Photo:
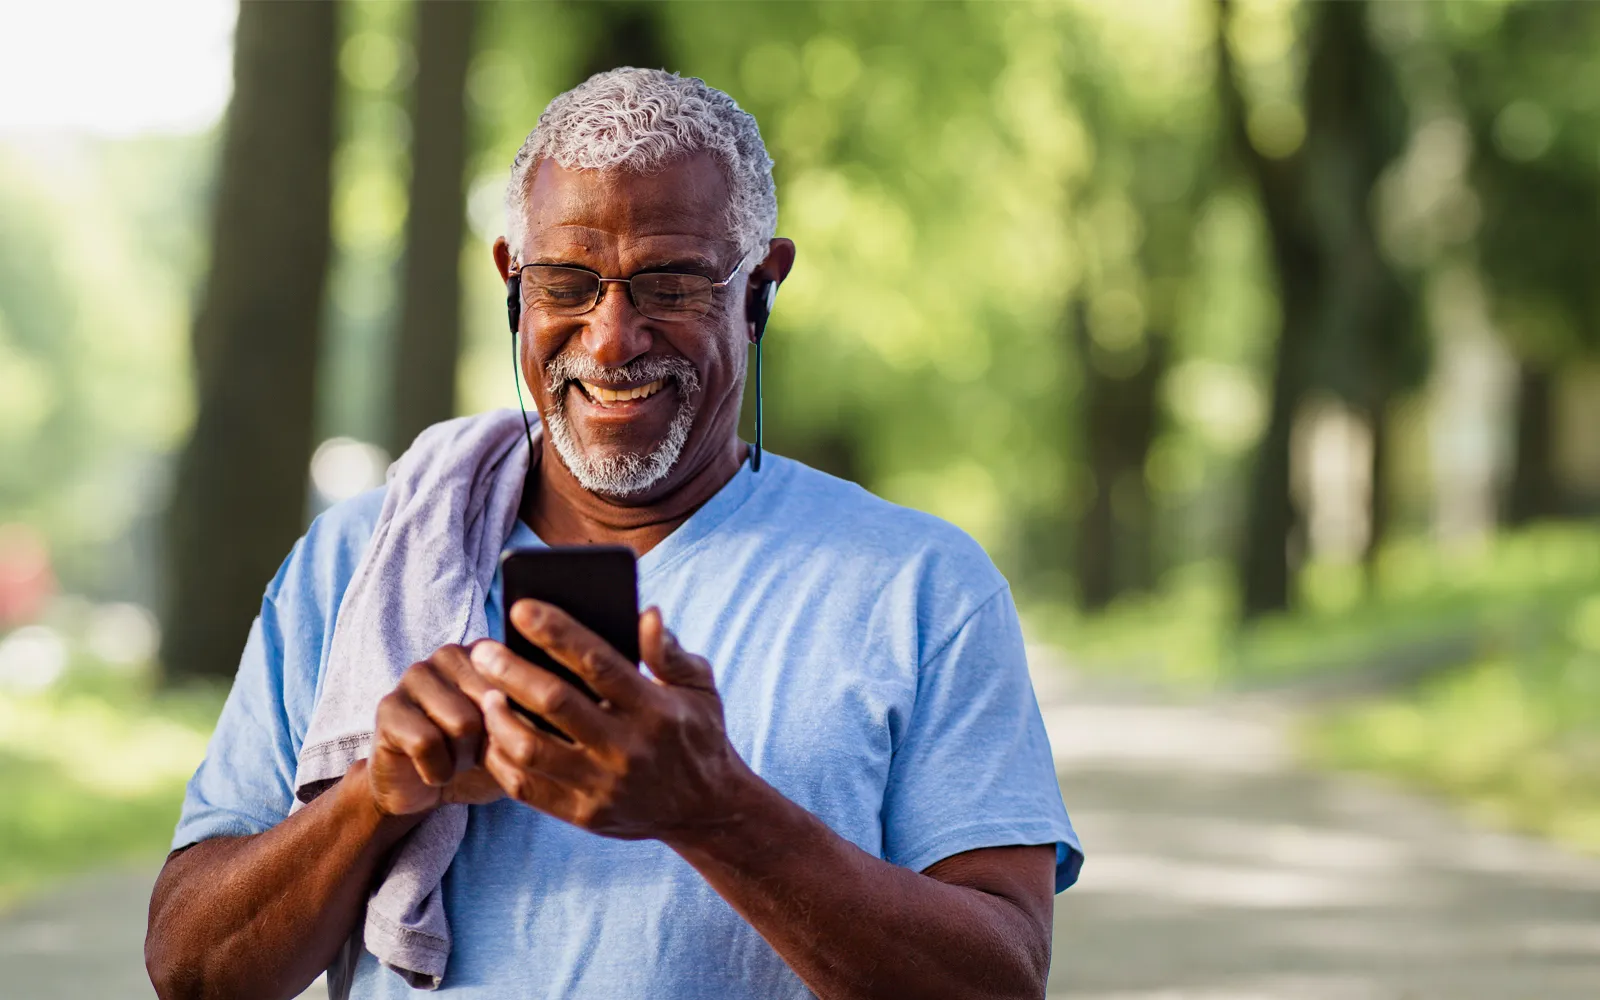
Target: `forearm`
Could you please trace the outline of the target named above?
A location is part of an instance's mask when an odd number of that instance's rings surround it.
[[[1031,918],[1009,899],[949,883],[874,858],[833,832],[822,821],[762,782],[748,809],[723,828],[667,841],[766,939],[812,991],[825,1000],[879,997],[1042,997],[1049,963],[1049,944]]]
[[[388,851],[421,817],[383,817],[372,802],[364,760],[310,805],[261,835],[204,841],[167,861],[153,892],[146,949],[147,968],[162,1000],[196,1000],[219,997],[241,1000],[270,1000],[295,996],[330,964],[358,921],[374,874]]]

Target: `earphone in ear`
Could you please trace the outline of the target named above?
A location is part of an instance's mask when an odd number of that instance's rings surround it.
[[[763,431],[762,386],[762,340],[776,297],[778,286],[776,282],[763,282],[750,306],[749,319],[751,326],[749,338],[755,346],[754,380],[755,384],[755,440],[751,452],[751,462],[752,472],[760,472]]]
[[[514,274],[506,279],[506,300],[510,330],[514,338],[518,332],[520,325],[521,302],[520,289],[520,274]]]
[[[750,319],[752,326],[749,336],[751,342],[759,345],[772,310],[777,292],[777,283],[768,281],[762,284],[750,309]]]
[[[514,381],[518,399],[523,418],[528,449],[529,468],[531,471],[535,459],[530,424],[521,392],[522,379],[520,365],[520,355],[517,348],[521,309],[520,274],[514,274],[507,278],[507,306],[513,354]]]

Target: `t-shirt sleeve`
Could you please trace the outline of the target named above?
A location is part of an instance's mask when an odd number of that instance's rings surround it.
[[[316,701],[326,647],[344,590],[372,534],[384,498],[381,487],[340,503],[319,516],[295,545],[266,589],[259,613],[252,624],[231,689],[201,765],[189,783],[172,844],[175,849],[215,837],[260,834],[285,819],[293,803],[293,784],[299,751]]]
[[[270,591],[249,633],[235,679],[209,744],[206,757],[190,780],[172,845],[175,849],[215,837],[247,835],[264,832],[287,816],[293,801],[293,780],[296,752],[289,722],[284,687],[284,644],[273,596]]]
[[[1045,729],[1029,676],[1020,625],[1008,587],[1003,588],[969,616],[952,637],[922,665],[910,721],[892,759],[885,796],[884,845],[886,860],[918,871],[955,854],[986,847],[1055,844],[1057,892],[1076,881],[1083,855],[1063,804]]]

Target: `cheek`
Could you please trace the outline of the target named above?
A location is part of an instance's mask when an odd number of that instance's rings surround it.
[[[565,348],[576,331],[572,327],[544,322],[526,326],[519,346],[519,363],[526,379],[536,393],[543,393],[546,368]]]

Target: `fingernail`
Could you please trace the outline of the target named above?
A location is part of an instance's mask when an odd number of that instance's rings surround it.
[[[498,650],[485,643],[473,649],[471,656],[473,663],[488,673],[499,676],[503,671],[504,667]]]

